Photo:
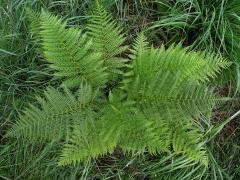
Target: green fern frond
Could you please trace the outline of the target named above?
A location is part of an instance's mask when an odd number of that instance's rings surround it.
[[[196,161],[201,162],[201,160],[206,159],[206,154],[204,150],[203,152],[204,146],[200,140],[202,135],[200,132],[191,131],[191,129],[197,129],[196,126],[192,120],[192,118],[196,118],[196,119],[200,116],[200,112],[205,112],[212,108],[212,107],[217,100],[210,91],[205,88],[196,87],[195,89],[192,85],[187,86],[186,84],[178,85],[173,79],[178,78],[170,73],[166,79],[168,80],[164,84],[160,83],[160,85],[151,90],[152,83],[146,85],[145,90],[141,91],[137,94],[136,94],[135,98],[129,96],[130,100],[135,100],[140,110],[141,108],[146,117],[147,117],[154,123],[152,127],[156,127],[160,126],[159,129],[155,129],[151,130],[152,132],[159,136],[157,141],[154,143],[150,143],[147,147],[147,149],[150,149],[150,153],[166,151],[170,151],[169,147],[174,146],[178,144],[179,149],[173,149],[175,153],[180,152],[190,158],[194,159]],[[179,142],[175,140],[171,137],[176,136],[176,128],[183,134],[178,134],[178,138],[183,140]],[[193,137],[194,143],[188,144],[189,140],[185,137],[184,132],[188,136]],[[161,142],[165,145],[160,146],[166,148],[159,148],[158,143]],[[192,154],[194,151],[194,157]],[[163,75],[162,78],[165,78]],[[206,161],[203,162],[206,164]],[[165,131],[161,130],[165,129]]]
[[[213,76],[223,67],[227,67],[228,63],[220,58],[216,59],[210,55],[207,55],[199,53],[189,52],[179,45],[175,46],[172,46],[166,50],[163,46],[159,49],[150,48],[152,49],[142,48],[141,53],[135,53],[132,63],[128,66],[129,70],[125,75],[126,78],[123,81],[123,89],[126,93],[128,100],[136,102],[136,106],[144,113],[147,118],[150,118],[155,127],[157,126],[156,119],[159,119],[158,123],[165,126],[166,131],[165,136],[165,150],[172,145],[174,148],[175,153],[179,152],[197,161],[205,164],[207,163],[206,152],[201,141],[201,133],[196,131],[197,129],[191,119],[199,117],[201,112],[205,112],[211,109],[221,98],[215,97],[211,89],[202,84],[198,84],[209,77]],[[163,151],[162,149],[158,150],[157,142],[161,142],[161,138],[158,137],[156,142],[145,146],[150,148],[150,152],[156,152]],[[192,135],[193,139],[188,140],[183,138],[185,135],[177,134],[180,133],[189,133],[188,136]],[[174,140],[170,141],[174,135],[177,140],[176,134],[183,140],[179,142]],[[212,61],[217,60],[213,63],[202,58],[206,57]],[[153,114],[157,114],[158,118],[155,117],[151,118]],[[196,129],[190,132],[190,127]],[[179,128],[179,133],[174,130]],[[141,45],[143,41],[138,41],[140,45]],[[205,71],[204,66],[209,71]],[[164,133],[155,131],[159,134]],[[189,143],[194,140],[194,143]],[[172,122],[177,122],[176,124]]]
[[[194,127],[190,120],[185,119],[178,119],[182,122],[178,121],[179,124],[175,124],[175,126],[172,126],[172,141],[173,151],[177,154],[181,155],[185,155],[188,159],[193,161],[195,162],[199,162],[207,167],[208,163],[208,158],[206,148],[203,144],[204,144],[203,140],[203,136],[201,132],[200,132],[198,128]]]
[[[93,102],[97,95],[97,91],[93,91],[89,85],[82,84],[80,87],[81,91],[77,98],[66,88],[65,88],[63,93],[56,89],[49,87],[44,93],[44,97],[37,97],[38,105],[30,105],[19,118],[19,119],[9,132],[8,135],[13,136],[20,138],[25,138],[33,140],[44,141],[58,140],[59,139],[66,136],[70,128],[74,122],[74,119],[78,118],[79,119]]]
[[[126,59],[121,58],[121,54],[125,52],[128,48],[128,46],[123,45],[125,41],[126,38],[124,37],[123,30],[118,24],[111,16],[110,14],[106,12],[104,8],[99,4],[97,3],[92,15],[88,23],[89,36],[92,37],[94,42],[93,47],[94,51],[102,54],[102,57],[104,61],[104,65],[108,68],[107,71],[108,72],[114,77],[118,74],[122,74],[122,71],[120,70],[124,65],[124,61],[125,63]]]
[[[65,144],[59,160],[59,165],[74,164],[87,159],[88,157],[96,158],[100,156],[109,152],[113,152],[113,148],[111,149],[107,148],[104,142],[101,138],[100,140],[99,131],[99,127],[96,122],[93,121],[97,120],[93,117],[94,112],[88,112],[92,114],[90,116],[86,116],[84,120],[73,126],[73,131],[69,141],[67,144]]]
[[[199,82],[204,82],[210,79],[215,77],[223,68],[226,68],[231,64],[221,57],[217,56],[214,54],[203,52],[190,52],[186,49],[182,48],[181,45],[172,45],[166,50],[163,45],[160,49],[155,49],[153,48],[149,49],[145,48],[145,51],[142,47],[142,53],[131,57],[135,59],[133,59],[132,64],[128,65],[129,69],[125,76],[124,83],[131,82],[131,78],[135,73],[135,78],[139,78],[147,82],[148,81],[153,79],[158,71],[159,74],[159,69],[162,71],[168,71],[175,74],[179,71],[181,77],[178,77],[182,80],[188,80]],[[137,41],[135,46],[141,46],[142,41]]]
[[[123,81],[123,88],[126,92],[129,99],[139,102],[151,102],[152,104],[165,103],[176,105],[176,106],[181,105],[180,112],[186,112],[189,108],[195,116],[205,109],[211,109],[214,104],[218,102],[219,98],[214,96],[210,89],[199,83],[199,79],[205,80],[209,76],[213,76],[218,72],[220,68],[227,67],[228,63],[221,58],[216,60],[216,62],[209,62],[209,63],[201,58],[206,56],[200,53],[188,52],[179,46],[173,46],[166,50],[162,47],[159,49],[144,50],[141,55],[137,55],[130,65]],[[213,57],[209,60],[214,61]],[[165,106],[161,105],[160,109]],[[209,70],[206,73],[205,69]],[[209,54],[208,57],[212,57]]]
[[[141,32],[137,37],[134,42],[133,45],[132,49],[130,49],[131,53],[131,55],[129,56],[131,59],[135,59],[137,57],[135,56],[139,56],[140,53],[142,53],[148,49],[149,49],[149,43],[147,42],[147,38],[145,37],[143,32]]]
[[[180,71],[182,74],[184,79],[185,78],[191,78],[194,80],[203,82],[208,81],[209,81],[209,79],[215,78],[222,68],[227,68],[231,63],[227,62],[225,59],[218,55],[211,53],[204,52],[200,52],[188,51],[188,49],[184,48],[179,44],[177,45],[173,45],[166,49],[162,46],[159,50],[159,56],[161,53],[160,61],[159,59],[160,65],[163,69],[164,68],[171,70],[172,72],[176,71]]]
[[[221,56],[221,55],[205,51],[201,51],[195,52],[192,51],[191,53],[195,54],[195,56],[199,58],[198,59],[196,58],[197,61],[202,61],[204,63],[199,67],[197,75],[193,74],[194,77],[194,75],[196,76],[195,79],[200,81],[203,82],[208,82],[213,79],[217,77],[217,75],[221,73],[222,71],[222,69],[227,69],[232,63],[227,60]],[[191,76],[190,74],[189,76]]]
[[[92,51],[93,46],[93,42],[89,40],[86,35],[79,30],[72,28],[66,28],[66,22],[63,22],[58,18],[43,11],[40,17],[41,30],[40,35],[42,39],[42,46],[44,51],[44,55],[47,60],[52,64],[49,66],[57,71],[55,74],[56,76],[65,78],[63,84],[69,87],[75,87],[79,85],[83,80],[95,87],[100,87],[104,85],[107,81],[107,74],[103,65],[102,54],[100,53],[96,53]]]
[[[69,142],[64,145],[59,161],[59,165],[75,164],[79,162],[83,161],[91,157],[96,158],[107,154],[111,154],[114,150],[119,140],[120,134],[122,134],[122,123],[119,119],[117,114],[113,111],[112,107],[107,105],[107,106],[103,108],[102,113],[98,114],[94,116],[88,116],[88,118],[83,121],[79,123],[74,125],[72,135]],[[93,114],[95,113],[90,113]]]

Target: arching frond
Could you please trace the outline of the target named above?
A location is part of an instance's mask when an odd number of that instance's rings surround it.
[[[57,71],[55,74],[56,76],[65,78],[63,84],[69,87],[75,87],[79,85],[82,81],[86,81],[93,86],[100,87],[104,85],[107,81],[107,74],[103,65],[102,54],[98,52],[98,53],[92,51],[93,42],[87,38],[86,34],[83,34],[80,30],[73,28],[66,28],[66,22],[62,22],[59,18],[43,11],[40,17],[41,30],[40,35],[42,39],[42,45],[44,53],[45,58],[52,64],[49,66]]]
[[[222,68],[227,68],[230,64],[221,57],[215,55],[210,53],[200,52],[190,52],[186,49],[183,48],[179,45],[172,45],[167,49],[163,46],[159,49],[154,48],[142,50],[142,53],[136,56],[135,57],[130,65],[128,66],[129,68],[128,72],[124,74],[126,77],[124,81],[131,82],[131,77],[138,78],[141,80],[148,82],[148,81],[153,79],[157,73],[164,73],[164,70],[174,74],[179,73],[179,80],[182,81],[184,80],[198,82],[204,82],[214,77],[220,72]],[[141,46],[138,41],[136,46]]]
[[[125,36],[124,38],[123,30],[118,24],[111,16],[110,14],[106,12],[104,8],[99,4],[97,3],[95,7],[92,15],[88,23],[88,30],[89,30],[88,34],[92,37],[94,42],[93,47],[94,51],[102,54],[102,57],[104,61],[104,65],[108,68],[107,71],[112,75],[116,76],[116,74],[122,73],[120,69],[120,68],[124,66],[124,62],[127,60],[122,58],[119,56],[128,49],[128,46],[123,45],[125,41]]]
[[[145,37],[143,32],[141,32],[137,37],[134,42],[133,45],[132,49],[130,50],[131,52],[130,57],[131,59],[135,59],[137,57],[135,56],[140,56],[140,53],[142,53],[146,50],[149,49],[149,43],[147,42],[147,38]]]
[[[81,84],[83,85],[80,86],[81,94],[76,98],[66,87],[63,93],[56,89],[49,87],[44,93],[44,97],[37,97],[38,105],[31,105],[20,115],[19,119],[9,132],[8,135],[11,136],[15,136],[19,138],[25,138],[33,140],[44,141],[57,140],[63,137],[65,137],[73,123],[76,118],[80,119],[92,103],[94,99],[97,95],[97,91],[93,91],[90,86]]]
[[[167,130],[164,132],[156,131],[153,127],[152,132],[160,136],[158,140],[159,143],[161,139],[161,133],[165,134],[165,148],[161,149],[158,148],[157,143],[151,143],[149,147],[150,151],[156,152],[165,150],[172,146],[175,153],[181,152],[183,154],[196,161],[207,164],[206,151],[205,151],[201,140],[202,134],[197,128],[192,119],[193,118],[197,119],[201,112],[205,112],[212,109],[212,108],[220,99],[213,94],[212,90],[203,84],[200,83],[213,76],[218,72],[220,68],[229,66],[227,62],[220,58],[215,61],[217,62],[210,62],[202,58],[206,57],[213,61],[216,59],[210,55],[192,52],[188,52],[179,45],[177,46],[172,46],[166,50],[163,46],[161,49],[143,49],[142,52],[135,55],[132,62],[129,66],[129,70],[125,75],[126,79],[123,80],[123,89],[126,93],[127,99],[131,101],[135,101],[136,105],[154,125],[154,127],[158,127],[158,123]],[[205,71],[204,67],[209,71]]]
[[[92,113],[83,121],[79,123],[74,125],[72,135],[69,142],[64,145],[59,161],[59,165],[74,164],[85,160],[90,157],[96,158],[113,152],[119,140],[120,135],[122,132],[122,123],[119,119],[116,113],[113,113],[113,109],[108,105],[105,107],[103,107],[102,113],[96,114]]]

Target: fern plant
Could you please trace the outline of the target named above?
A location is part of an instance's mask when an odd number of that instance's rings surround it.
[[[219,56],[205,52],[194,52],[177,45],[173,45],[166,49],[165,47],[155,48],[149,45],[143,34],[138,36],[131,49],[127,60],[122,60],[121,55],[128,47],[123,45],[125,39],[121,28],[101,6],[97,4],[97,10],[89,22],[87,34],[76,28],[67,28],[67,22],[42,10],[39,20],[39,42],[42,49],[44,58],[50,63],[49,67],[54,68],[56,76],[63,78],[63,88],[57,88],[49,87],[42,97],[37,98],[38,105],[31,105],[20,115],[19,119],[9,132],[9,136],[37,141],[59,141],[64,142],[58,165],[76,164],[89,158],[96,158],[113,152],[116,147],[120,147],[125,154],[143,154],[147,152],[154,155],[163,152],[184,156],[190,161],[207,165],[208,161],[205,140],[205,130],[199,127],[201,123],[199,117],[213,108],[222,98],[216,95],[208,84],[208,81],[215,77],[224,68],[228,67],[229,63]],[[116,86],[108,88],[108,81],[115,81]]]

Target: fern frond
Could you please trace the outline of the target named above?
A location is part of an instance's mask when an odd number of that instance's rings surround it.
[[[97,158],[97,157],[107,153],[108,152],[112,152],[114,148],[110,149],[109,149],[105,146],[104,142],[101,138],[100,140],[99,131],[99,127],[95,121],[97,120],[95,118],[94,120],[93,112],[88,112],[91,113],[87,115],[84,120],[73,126],[73,131],[69,141],[67,144],[65,144],[59,159],[59,165],[74,164],[87,159],[88,157]]]
[[[217,77],[222,71],[223,69],[227,69],[232,63],[227,60],[221,56],[221,55],[205,51],[203,51],[193,52],[193,51],[189,53],[195,54],[196,58],[195,57],[196,61],[201,61],[203,62],[201,66],[199,68],[197,73],[192,74],[192,76],[195,76],[195,79],[202,82],[209,82],[213,79]],[[189,76],[191,76],[190,74]]]
[[[196,126],[192,119],[193,118],[197,119],[200,115],[200,112],[206,112],[213,107],[214,104],[218,99],[214,97],[212,93],[205,88],[189,86],[182,84],[177,85],[177,82],[172,80],[178,78],[170,73],[168,78],[162,76],[162,78],[167,79],[167,82],[159,86],[155,86],[155,88],[151,90],[152,84],[146,85],[144,90],[142,86],[142,90],[137,94],[135,98],[129,97],[131,100],[135,100],[138,106],[150,120],[154,123],[152,127],[157,129],[149,130],[159,136],[157,141],[154,143],[150,143],[147,147],[150,153],[160,152],[165,151],[171,151],[169,147],[177,145],[178,149],[173,149],[175,153],[181,153],[194,160],[198,162],[202,162],[206,164],[206,161],[200,161],[206,159],[206,151],[204,151],[204,147],[201,140],[202,134],[198,131]],[[166,145],[160,146],[166,148],[159,148],[158,143],[159,141]],[[182,141],[175,141],[173,136],[177,136],[175,138],[180,138]],[[185,138],[186,135],[191,139]],[[194,141],[194,144],[189,142]],[[159,126],[159,129],[155,128]],[[165,131],[161,130],[165,129]]]
[[[180,118],[178,119],[182,121],[178,121],[179,124],[176,123],[175,126],[172,126],[172,143],[173,151],[177,154],[181,155],[185,155],[188,159],[196,162],[200,162],[202,164],[206,166],[208,165],[208,158],[206,148],[203,144],[204,144],[203,138],[203,134],[200,132],[198,128],[194,127],[190,120]]]
[[[69,90],[65,88],[63,93],[56,89],[49,87],[44,93],[44,97],[37,97],[38,105],[30,105],[19,118],[19,119],[9,132],[8,135],[13,136],[20,138],[24,138],[32,140],[40,141],[44,141],[57,140],[63,137],[65,137],[69,130],[69,129],[74,122],[72,121],[76,118],[79,118],[83,115],[85,110],[90,106],[97,95],[97,91],[93,91],[89,85],[84,85],[82,84],[80,88],[82,93],[78,95],[77,99]]]
[[[113,111],[112,107],[107,105],[103,108],[103,112],[99,114],[95,114],[95,116],[89,116],[85,119],[86,120],[74,125],[72,135],[69,142],[64,145],[59,161],[58,165],[75,164],[85,160],[90,157],[96,158],[107,154],[111,154],[114,150],[119,140],[120,134],[122,134],[122,123],[119,119],[118,115]],[[93,112],[89,114],[94,114]]]
[[[163,46],[159,49],[152,48],[150,49],[142,49],[141,53],[135,53],[132,63],[128,66],[129,71],[125,75],[126,78],[123,81],[123,89],[126,93],[128,100],[136,102],[136,105],[154,125],[155,128],[159,123],[165,131],[157,131],[153,127],[150,131],[155,135],[156,143],[144,144],[150,153],[154,153],[164,151],[170,151],[169,147],[173,146],[175,153],[180,152],[191,159],[205,164],[207,163],[206,152],[201,141],[202,134],[198,130],[192,119],[193,118],[197,119],[200,115],[201,112],[205,112],[211,109],[220,99],[214,95],[211,89],[200,83],[209,77],[213,76],[218,72],[221,67],[226,67],[227,63],[223,59],[218,59],[214,63],[206,61],[202,58],[207,56],[200,53],[188,52],[179,45],[175,46],[172,46],[166,50]],[[157,142],[162,142],[164,148],[160,149]],[[184,138],[184,133],[193,138],[191,139]],[[212,56],[208,55],[208,59],[215,60]],[[160,134],[164,134],[165,139],[163,141]],[[203,69],[203,67],[208,68],[208,72]],[[177,141],[179,137],[182,141]]]
[[[209,79],[215,78],[218,73],[219,73],[221,69],[226,68],[230,65],[230,63],[220,56],[212,53],[202,52],[187,51],[189,50],[185,48],[184,48],[179,44],[177,45],[173,45],[166,49],[162,46],[159,50],[158,54],[161,55],[159,61],[161,68],[165,68],[171,70],[172,72],[176,71],[180,71],[183,76],[183,78],[191,78],[194,80],[204,82],[209,81]]]
[[[124,46],[123,43],[124,44],[126,38],[124,37],[123,30],[118,24],[111,16],[110,14],[106,12],[104,8],[99,4],[97,3],[92,15],[88,23],[89,36],[93,38],[94,42],[93,47],[94,51],[102,54],[102,57],[104,61],[104,65],[108,68],[107,71],[108,72],[114,77],[118,74],[122,74],[120,68],[124,66],[124,62],[127,60],[120,57],[122,53],[124,53],[128,48],[128,46]]]
[[[143,32],[141,32],[137,37],[134,42],[133,45],[132,49],[130,49],[131,53],[130,58],[133,59],[134,59],[142,53],[148,49],[149,49],[149,43],[147,42],[147,38],[145,37]]]
[[[44,55],[47,60],[52,64],[49,66],[57,71],[55,74],[56,76],[65,78],[63,84],[69,87],[76,87],[83,81],[88,83],[95,87],[100,87],[104,85],[107,81],[107,74],[104,67],[101,53],[92,52],[93,43],[87,38],[86,34],[84,34],[79,30],[72,28],[66,28],[66,22],[62,22],[59,18],[49,14],[49,13],[42,11],[40,18],[41,30],[40,35],[42,39],[42,46],[44,51]]]
[[[229,67],[230,63],[221,57],[214,54],[203,52],[190,52],[186,49],[182,48],[181,45],[173,45],[166,49],[163,46],[159,49],[150,48],[152,49],[142,48],[142,53],[137,55],[132,55],[133,60],[131,64],[128,66],[128,70],[125,74],[124,84],[127,84],[131,82],[131,78],[135,73],[135,78],[138,78],[147,82],[153,80],[157,72],[159,73],[160,68],[161,72],[166,71],[174,74],[178,72],[180,76],[180,80],[194,81],[199,83],[208,81],[210,79],[216,77],[217,74],[220,73],[221,69]],[[137,40],[136,46],[141,46],[141,41]],[[138,83],[140,84],[144,82]]]

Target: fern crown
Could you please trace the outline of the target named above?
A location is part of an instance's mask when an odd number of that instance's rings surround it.
[[[55,70],[55,76],[62,80],[62,88],[48,87],[42,96],[37,98],[38,105],[31,105],[20,115],[18,120],[7,135],[19,138],[25,138],[30,140],[47,142],[52,140],[64,143],[59,160],[59,165],[75,164],[91,157],[96,158],[113,152],[117,145],[125,153],[143,155],[146,151],[151,154],[168,153],[185,156],[190,161],[207,165],[208,159],[203,129],[199,117],[214,107],[221,99],[213,91],[208,84],[222,69],[228,67],[229,63],[221,57],[207,52],[194,52],[177,45],[173,45],[167,48],[163,46],[156,48],[150,46],[143,34],[139,35],[131,47],[128,58],[122,58],[128,48],[125,44],[125,37],[122,29],[117,23],[99,4],[89,22],[86,34],[81,30],[67,26],[67,22],[44,11],[40,15],[37,22],[38,28],[34,33],[44,58],[48,61],[49,67]]]

